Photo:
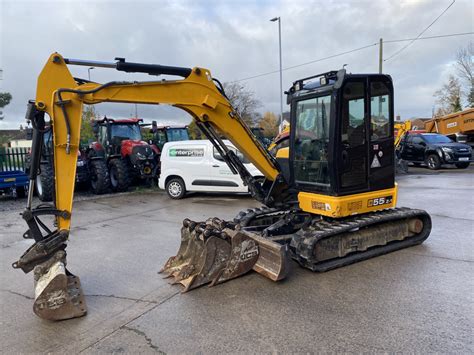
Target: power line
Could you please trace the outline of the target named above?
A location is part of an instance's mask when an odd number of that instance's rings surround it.
[[[292,66],[286,67],[282,69],[284,71],[311,64],[329,59],[343,55],[358,51],[378,45],[378,43],[373,43],[368,45],[350,50],[329,56],[317,59],[307,62]],[[420,37],[403,39],[387,40],[383,43],[392,43],[432,39],[450,37],[469,35],[474,34],[474,32],[462,32],[464,33],[447,34],[424,37]],[[255,75],[232,81],[230,83],[234,83],[253,79],[277,73],[279,73],[279,70],[275,70]]]
[[[388,58],[383,60],[385,61],[384,62],[389,60],[396,56],[412,44],[418,39],[435,23],[442,17],[455,2],[457,0],[453,0],[451,4],[445,9],[444,9],[442,13],[437,17],[417,36],[407,44],[393,54]]]
[[[413,38],[406,39],[388,40],[384,41],[384,45],[386,43],[392,43],[409,41],[416,40],[423,40],[439,38],[452,37],[457,36],[470,35],[474,34],[474,32],[465,32],[461,33],[450,34],[431,36],[427,37]]]
[[[322,61],[343,55],[358,51],[374,46],[375,46],[379,43],[375,43],[347,51],[332,55],[307,62],[296,65],[283,68],[282,71],[284,71],[292,69],[310,64]],[[279,72],[279,70],[275,70],[275,71],[268,72],[248,77],[232,81],[233,83],[236,82],[244,81],[260,77],[265,76]]]

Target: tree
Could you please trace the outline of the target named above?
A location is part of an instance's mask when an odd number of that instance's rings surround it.
[[[254,93],[242,84],[235,82],[225,83],[223,84],[226,95],[234,108],[238,113],[242,119],[247,125],[251,127],[255,125],[259,117],[258,111],[256,110],[262,106],[262,104],[259,100],[255,98]]]
[[[465,87],[463,91],[467,99],[468,107],[474,107],[474,64],[473,60],[474,56],[474,42],[470,42],[468,46],[464,48],[459,49],[456,54],[456,61],[455,65],[456,69],[458,75]]]
[[[0,108],[2,108],[8,105],[10,102],[12,98],[12,95],[10,93],[6,92],[1,92],[0,95]]]
[[[271,138],[275,137],[278,133],[278,122],[279,124],[278,116],[272,112],[265,112],[262,119],[261,119],[259,123],[259,127],[263,128],[263,133],[265,137]]]
[[[441,116],[460,111],[462,110],[461,99],[461,85],[459,79],[450,74],[447,84],[446,82],[441,89],[435,92],[436,102],[440,105],[437,110],[435,116]]]
[[[92,125],[92,121],[97,120],[98,116],[93,105],[87,105],[83,111],[82,117],[81,128],[81,135],[80,144],[83,145],[88,144],[90,142],[95,140],[95,135],[93,131]]]
[[[189,135],[191,140],[203,139],[203,135],[201,131],[194,120],[193,119],[189,125],[188,124],[188,129]]]
[[[12,96],[10,93],[6,92],[0,92],[0,120],[3,120],[4,117],[1,109],[8,105],[10,102],[12,98]]]

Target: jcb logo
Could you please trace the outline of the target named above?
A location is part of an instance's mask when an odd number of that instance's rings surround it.
[[[367,206],[369,207],[373,207],[392,203],[393,197],[391,196],[387,196],[385,197],[376,198],[372,199],[369,199],[368,202]]]

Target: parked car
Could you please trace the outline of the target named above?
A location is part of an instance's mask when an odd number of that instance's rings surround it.
[[[248,192],[248,187],[244,185],[239,175],[234,175],[224,160],[209,140],[194,140],[192,141],[185,141],[169,142],[164,145],[161,156],[161,173],[158,184],[161,189],[165,189],[171,199],[177,199],[183,198],[187,192],[194,191],[219,192]],[[230,141],[224,140],[227,147],[236,153],[253,176],[263,178],[263,174],[240,153]]]
[[[453,164],[458,168],[463,169],[467,168],[472,161],[472,148],[468,145],[454,142],[449,138],[441,134],[429,133],[412,133],[408,132],[401,141],[398,153],[400,158],[416,165],[420,165],[424,163],[431,169],[435,170],[440,168],[444,164]]]

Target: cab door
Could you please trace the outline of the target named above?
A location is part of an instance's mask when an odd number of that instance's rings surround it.
[[[391,81],[385,76],[375,76],[369,80],[368,94],[369,94],[370,125],[369,166],[369,191],[392,188],[394,184],[394,156],[395,152],[394,147],[393,122],[393,89]]]
[[[340,156],[339,160],[340,180],[340,192],[344,193],[353,193],[366,191],[368,188],[368,168],[367,153],[368,149],[367,130],[367,115],[366,82],[365,78],[355,78],[347,81],[343,86],[340,99],[341,103],[340,111],[341,113],[339,134],[340,134],[339,152]]]

